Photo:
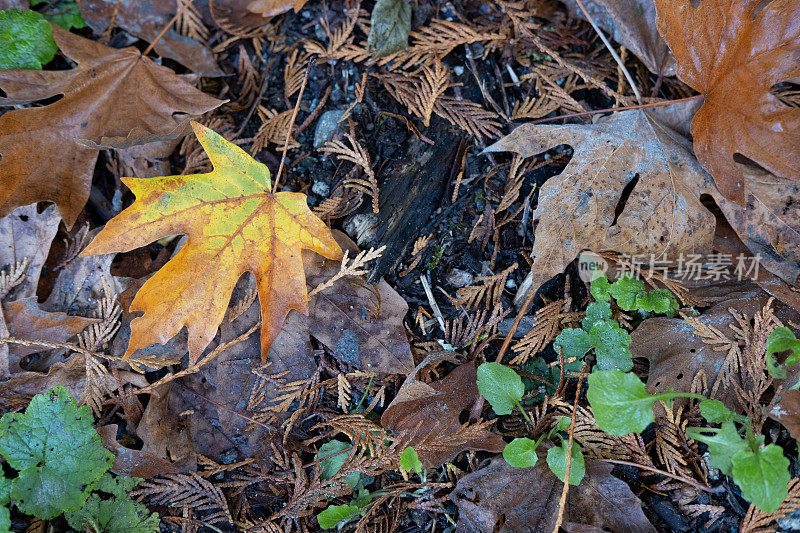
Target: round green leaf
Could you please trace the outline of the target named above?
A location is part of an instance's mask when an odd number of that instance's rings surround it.
[[[37,12],[28,10],[11,9],[0,12],[0,51],[0,69],[41,69],[42,65],[52,60],[58,50],[52,36],[52,30],[50,24]]]
[[[512,413],[514,405],[518,404],[524,393],[524,386],[520,377],[514,370],[499,363],[493,362],[489,362],[479,365],[477,372],[477,384],[479,392],[491,405],[497,415],[506,415]]]
[[[548,450],[547,457],[547,463],[553,473],[563,482],[566,474],[566,462],[568,447],[566,441],[562,441],[561,446],[555,447]],[[584,457],[579,445],[573,441],[570,467],[569,484],[575,486],[579,485],[585,474],[585,464]]]
[[[523,468],[535,466],[538,459],[536,452],[537,442],[528,438],[516,438],[504,447],[502,454],[504,459],[511,467]]]

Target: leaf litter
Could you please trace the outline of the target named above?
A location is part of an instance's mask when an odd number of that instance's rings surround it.
[[[235,530],[494,530],[639,531],[769,529],[797,508],[796,479],[784,486],[798,425],[796,357],[788,350],[765,356],[772,331],[797,332],[800,227],[793,122],[798,104],[796,2],[642,2],[640,8],[609,0],[432,6],[426,3],[341,1],[325,6],[295,2],[221,0],[167,4],[80,0],[77,5],[89,28],[75,33],[52,26],[60,54],[42,70],[0,72],[4,92],[0,140],[0,256],[3,320],[0,336],[0,408],[22,412],[35,394],[63,384],[92,414],[104,446],[115,455],[113,471],[148,478],[133,492],[168,524]],[[644,295],[668,291],[678,310],[614,291],[601,318],[595,311],[603,292],[583,276],[587,249],[606,265],[612,282],[638,257]],[[578,330],[585,312],[631,341],[566,351],[558,334]],[[622,405],[630,384],[640,402],[626,427],[647,428],[627,436],[599,399],[600,389],[618,390],[605,400]],[[396,216],[419,227],[387,232],[374,248],[361,251],[338,229],[392,227]],[[698,434],[719,429],[738,447],[736,467],[715,473],[719,455]],[[292,226],[262,207],[283,197],[312,225],[288,238]],[[723,253],[759,264],[750,281],[735,281],[737,264],[717,276],[710,269]],[[711,275],[694,279],[657,261],[696,256]],[[433,210],[411,193],[418,180],[443,181]],[[512,440],[540,458],[511,467],[503,459]],[[329,145],[314,152],[314,136],[337,113]],[[623,49],[613,58],[588,23],[600,26]],[[687,393],[723,400],[720,419]],[[230,259],[222,263],[203,256],[211,248]],[[28,520],[21,506],[11,503],[14,520]],[[602,119],[583,115],[622,106]],[[637,95],[646,95],[642,109],[629,109]],[[669,388],[683,398],[662,403]],[[707,44],[720,35],[726,52]],[[604,369],[610,359],[629,373]],[[266,203],[239,209],[252,196]],[[49,4],[33,6],[51,20]]]

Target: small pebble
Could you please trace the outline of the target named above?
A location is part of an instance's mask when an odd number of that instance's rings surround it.
[[[454,65],[453,70],[456,76],[460,76],[463,75],[464,71],[464,67],[462,66],[455,66]]]
[[[455,268],[451,272],[446,275],[446,281],[452,286],[456,288],[461,288],[472,284],[474,280],[474,276],[470,273],[460,269]]]
[[[315,181],[312,186],[312,192],[317,195],[323,197],[327,197],[330,192],[330,186],[326,182],[322,181]]]

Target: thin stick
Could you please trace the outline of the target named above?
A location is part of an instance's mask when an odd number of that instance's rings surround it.
[[[123,361],[123,358],[115,356],[94,352],[75,345],[64,343],[57,343],[35,340],[25,340],[12,337],[7,337],[5,338],[0,338],[0,345],[5,344],[16,344],[26,346],[39,346],[47,348],[64,349],[70,350],[85,355],[93,356],[110,360]]]
[[[315,63],[315,58],[312,57],[309,61],[303,80],[288,128],[284,145],[281,159],[274,183],[272,191],[277,192],[278,187],[281,174],[285,164],[286,154],[288,150],[288,145],[292,134],[300,103],[306,86],[310,71]]]
[[[641,104],[641,96],[630,74],[621,59],[616,52],[601,30],[595,22],[584,6],[581,0],[575,0],[577,4],[586,18],[598,35],[622,71],[633,91],[637,101]]]
[[[190,0],[181,6],[173,17],[161,31],[152,41],[148,47],[142,52],[142,56],[146,56],[153,48],[155,45],[163,36],[186,9],[192,4],[194,0]]]
[[[574,435],[576,415],[582,383],[585,376],[586,366],[585,362],[578,379],[568,436],[568,442],[566,463],[565,476],[559,503],[557,520],[552,533],[558,533],[563,520],[567,497],[569,489],[569,481],[571,469],[572,451],[574,439]]]
[[[523,317],[527,311],[537,291],[530,290],[528,296],[520,309],[512,326],[506,337],[502,346],[495,360],[496,362],[500,363],[503,357],[508,349],[514,334],[516,331]]]
[[[652,472],[656,474],[671,478],[681,482],[685,483],[705,492],[716,493],[720,492],[722,490],[709,487],[701,484],[689,478],[663,471],[657,468],[632,462],[619,460],[605,459],[600,459],[608,463],[631,466]]]
[[[528,124],[538,124],[557,121],[561,119],[572,118],[591,115],[604,113],[655,107],[667,106],[676,103],[685,102],[700,99],[704,97],[703,95],[696,95],[694,96],[680,99],[630,106],[603,109],[569,114],[535,120],[525,123]]]

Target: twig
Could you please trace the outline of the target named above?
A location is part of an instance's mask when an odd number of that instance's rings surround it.
[[[581,373],[578,379],[568,435],[568,442],[565,473],[564,482],[559,502],[557,520],[552,533],[558,533],[563,519],[569,487],[569,481],[571,469],[572,451],[574,439],[575,422],[578,404],[582,385],[587,365],[584,363]]]
[[[444,324],[443,316],[439,307],[433,296],[428,279],[425,275],[420,275],[420,280],[422,284],[427,298],[437,320],[441,328],[442,332],[446,332],[445,322]]]
[[[495,361],[499,363],[501,362],[503,357],[508,349],[514,334],[516,331],[521,321],[528,309],[536,293],[534,290],[530,290],[528,296],[520,309],[512,326],[506,337],[496,358]]]
[[[319,102],[302,124],[295,128],[294,134],[298,136],[320,115],[332,91],[332,89],[329,84]]]
[[[309,61],[292,115],[287,132],[282,155],[272,190],[273,193],[277,192],[278,187],[281,174],[285,164],[286,155],[288,150],[288,146],[293,130],[299,107],[308,79],[311,68],[315,65],[315,58],[312,57]]]
[[[589,111],[544,118],[526,122],[526,124],[538,124],[557,121],[561,119],[572,118],[610,112],[615,112],[645,108],[667,106],[676,103],[685,102],[700,99],[704,97],[703,95],[695,95],[695,96],[679,99],[653,103],[596,110]]]
[[[656,474],[671,478],[681,482],[685,483],[705,492],[716,493],[722,492],[724,490],[722,487],[718,488],[712,488],[697,482],[689,478],[663,471],[657,468],[632,462],[619,460],[605,459],[600,459],[609,463],[636,467],[641,469],[650,471]]]
[[[641,104],[641,96],[631,76],[620,57],[618,55],[604,34],[595,22],[584,6],[581,0],[575,0],[577,4],[588,21],[596,32],[619,66],[634,93],[637,101]]]
[[[241,135],[261,101],[268,85],[269,71],[280,56],[275,54],[267,63],[262,70],[263,74],[263,77],[258,96],[254,101],[248,113],[234,137],[237,138]]]
[[[186,9],[192,4],[194,0],[189,0],[179,8],[176,13],[173,17],[165,26],[161,31],[152,41],[148,47],[142,52],[141,56],[146,56],[152,50],[155,45],[163,36]]]

